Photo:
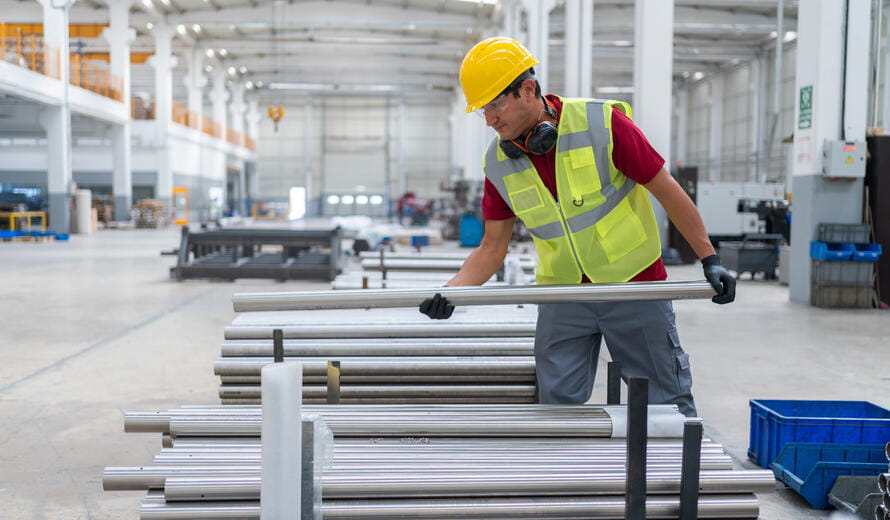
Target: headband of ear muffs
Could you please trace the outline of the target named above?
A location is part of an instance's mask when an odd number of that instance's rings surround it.
[[[556,143],[558,135],[557,127],[553,124],[547,121],[538,121],[525,136],[521,136],[517,139],[500,141],[500,147],[507,157],[514,159],[518,159],[524,154],[543,155],[552,150]],[[545,99],[545,109],[551,117],[556,118],[556,113],[555,109],[550,101]]]

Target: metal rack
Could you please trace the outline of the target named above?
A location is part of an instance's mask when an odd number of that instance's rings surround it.
[[[314,278],[332,280],[340,273],[341,229],[319,230],[262,229],[249,228],[225,229],[193,233],[183,226],[181,240],[177,255],[177,264],[170,268],[171,277],[179,281],[192,278],[209,278],[233,280],[240,278],[264,278],[281,280]]]

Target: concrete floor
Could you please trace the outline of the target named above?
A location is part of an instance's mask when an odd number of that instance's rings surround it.
[[[142,492],[102,492],[102,468],[111,465],[131,466],[149,462],[161,447],[158,434],[124,434],[122,412],[165,409],[185,404],[216,403],[218,379],[211,373],[225,327],[234,319],[229,297],[234,292],[328,289],[325,282],[207,281],[171,282],[166,271],[176,260],[158,253],[178,246],[178,231],[168,230],[103,231],[89,237],[74,236],[69,243],[0,243],[0,285],[4,294],[0,321],[0,519],[102,519],[137,518]],[[865,400],[890,408],[890,314],[884,311],[831,311],[789,302],[787,288],[772,282],[742,280],[735,304],[720,307],[707,301],[680,301],[675,304],[682,343],[692,359],[697,404],[706,425],[706,434],[723,444],[741,467],[754,467],[746,458],[750,398]],[[761,496],[763,520],[827,518],[828,513],[809,510],[801,499],[780,485],[777,492]],[[670,267],[671,280],[701,279],[699,266]],[[598,383],[593,400],[605,400],[604,386]]]

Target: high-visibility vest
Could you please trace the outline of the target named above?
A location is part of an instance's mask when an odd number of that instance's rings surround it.
[[[618,170],[612,160],[612,110],[618,108],[630,118],[631,110],[627,103],[617,101],[561,98],[563,105],[559,126],[555,157],[557,196],[555,200],[526,156],[511,160],[501,150],[498,137],[493,140],[483,159],[484,173],[517,217],[521,219],[533,237],[539,259],[536,278],[538,284],[561,284],[580,283],[583,272],[593,283],[627,282],[657,260],[661,254],[660,238],[648,191]]]

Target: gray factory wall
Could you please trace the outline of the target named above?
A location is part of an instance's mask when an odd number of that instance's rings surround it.
[[[439,184],[450,179],[450,105],[430,99],[405,100],[404,119],[399,125],[399,102],[380,98],[330,98],[312,100],[308,146],[306,136],[306,103],[296,102],[286,103],[286,115],[278,124],[277,133],[268,117],[261,120],[257,162],[258,190],[257,195],[260,200],[286,200],[291,186],[308,187],[311,199],[317,199],[321,194],[368,193],[384,193],[387,173],[394,201],[400,194],[399,131],[403,133],[401,166],[405,173],[406,187],[421,197],[440,197]],[[311,160],[307,176],[307,151]]]

